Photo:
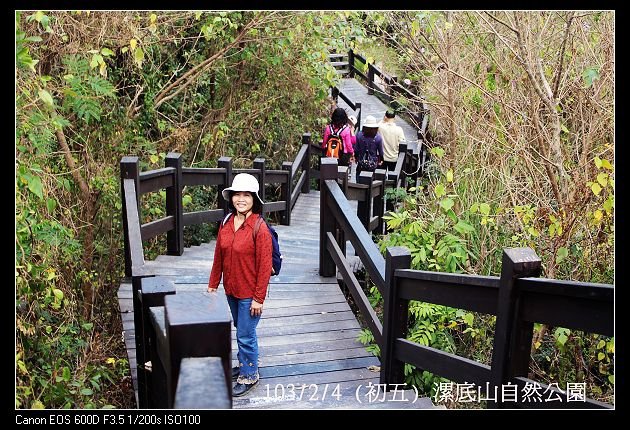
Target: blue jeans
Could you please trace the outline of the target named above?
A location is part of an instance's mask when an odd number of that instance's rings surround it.
[[[253,298],[240,299],[227,295],[227,299],[236,329],[236,334],[238,349],[237,357],[239,362],[240,372],[237,383],[251,384],[257,381],[259,377],[258,370],[258,346],[256,328],[261,316],[251,316],[250,309]]]

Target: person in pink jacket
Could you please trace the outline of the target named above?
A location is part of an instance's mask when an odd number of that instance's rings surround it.
[[[326,126],[323,134],[322,147],[325,156],[329,136],[334,133],[339,133],[340,136],[343,142],[343,149],[338,158],[339,159],[338,163],[342,166],[348,166],[354,155],[354,145],[356,141],[356,138],[348,125],[348,117],[346,111],[342,108],[337,107],[333,112],[331,118],[331,123]]]

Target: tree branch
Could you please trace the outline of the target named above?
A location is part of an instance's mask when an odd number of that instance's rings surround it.
[[[249,30],[256,22],[256,20],[252,20],[245,25],[234,41],[227,45],[210,57],[191,69],[175,81],[159,92],[154,101],[154,108],[156,109],[166,101],[173,98],[192,83],[199,73],[208,67],[217,59],[224,55],[226,52],[239,44],[241,40]],[[174,93],[167,96],[167,94],[175,88],[177,88]]]

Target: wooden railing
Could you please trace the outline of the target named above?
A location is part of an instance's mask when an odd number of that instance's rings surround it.
[[[125,259],[125,276],[131,280],[133,301],[138,390],[138,407],[143,408],[231,408],[231,346],[230,329],[231,317],[226,313],[227,303],[213,303],[224,296],[212,294],[201,309],[195,309],[199,301],[191,302],[186,295],[176,295],[174,285],[164,277],[156,277],[146,268],[142,242],[161,234],[167,234],[167,255],[182,255],[184,250],[183,227],[221,221],[228,210],[227,203],[221,196],[221,191],[232,183],[233,176],[239,173],[248,173],[257,176],[260,186],[259,196],[265,201],[265,184],[281,184],[280,200],[263,204],[264,213],[279,212],[281,224],[290,225],[291,211],[301,191],[308,194],[310,187],[311,142],[309,133],[302,136],[303,144],[294,162],[283,162],[281,170],[267,170],[263,158],[254,159],[253,169],[234,169],[230,157],[220,157],[217,168],[183,168],[180,154],[170,152],[165,159],[165,167],[140,173],[138,157],[123,157],[120,166]],[[217,209],[184,213],[182,197],[183,186],[217,186]],[[166,214],[163,218],[142,224],[140,195],[162,190],[166,190]]]
[[[321,276],[334,276],[337,269],[381,350],[381,382],[389,387],[404,382],[404,364],[409,363],[458,383],[472,383],[484,389],[499,390],[510,384],[520,389],[536,387],[560,400],[554,402],[532,403],[522,400],[506,401],[500,396],[487,404],[491,407],[548,408],[610,408],[607,404],[590,399],[569,402],[566,392],[526,378],[529,368],[533,323],[543,323],[610,336],[614,336],[614,289],[612,285],[540,279],[541,261],[532,249],[526,248],[504,249],[501,277],[428,272],[409,269],[411,262],[410,252],[405,247],[389,247],[384,258],[364,227],[364,223],[354,214],[338,181],[337,159],[324,158],[321,165],[320,252],[319,272]],[[491,366],[406,340],[409,300],[418,300],[497,316]],[[369,275],[383,297],[383,324],[377,317],[345,257],[345,240],[350,241]]]

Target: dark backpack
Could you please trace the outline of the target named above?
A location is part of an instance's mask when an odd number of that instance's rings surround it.
[[[280,273],[282,262],[282,255],[279,248],[278,235],[274,228],[260,215],[254,226],[253,235],[254,244],[255,243],[258,232],[263,221],[267,226],[271,234],[272,240],[272,276],[277,275]],[[233,213],[229,213],[224,219],[221,225],[223,227],[226,223],[232,214]]]
[[[330,133],[327,140],[326,145],[326,152],[325,156],[328,157],[340,158],[344,151],[343,141],[341,137],[341,132],[348,126],[346,125],[342,126],[336,133],[334,130],[332,124],[328,127],[330,127]]]

